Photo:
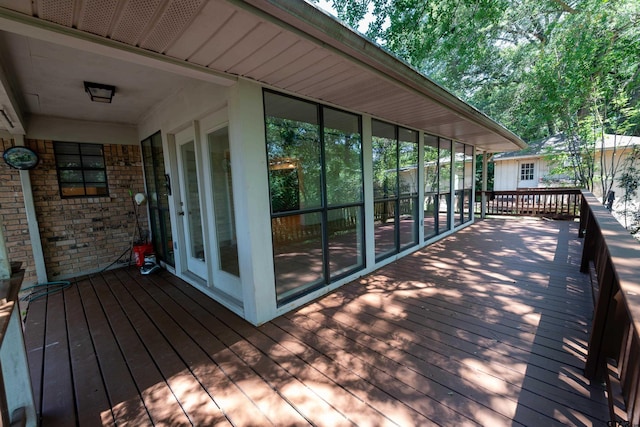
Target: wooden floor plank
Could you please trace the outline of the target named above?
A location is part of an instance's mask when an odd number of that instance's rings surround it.
[[[97,276],[92,279],[94,289],[106,315],[110,326],[116,339],[118,346],[127,365],[127,369],[139,390],[145,406],[154,424],[181,425],[192,425],[182,407],[162,374],[158,365],[166,354],[149,351],[140,335],[142,331],[137,328],[139,325],[132,323],[131,318],[137,314],[145,314],[137,307],[133,310],[127,310],[126,304],[132,301],[128,298],[118,300],[112,292],[109,284],[105,281],[103,276]]]
[[[356,349],[361,346],[360,353],[378,354],[382,357],[389,358],[421,375],[427,373],[431,378],[484,405],[492,407],[491,401],[501,402],[495,410],[506,416],[514,417],[518,398],[531,391],[521,388],[523,373],[484,372],[482,368],[484,364],[481,360],[470,355],[458,358],[450,347],[440,353],[430,346],[409,346],[406,340],[397,343],[393,340],[388,340],[388,333],[377,334],[365,324],[354,327],[344,326],[318,311],[302,316],[300,314],[287,316],[295,325],[306,325],[310,331],[322,331],[324,335],[331,331],[350,339],[354,342],[345,344],[347,348]],[[550,408],[556,402],[575,407],[586,413],[591,413],[594,407],[593,402],[587,397],[559,389],[556,387],[542,383],[536,388],[545,390],[536,408],[527,408],[544,416],[546,408]],[[548,425],[552,420],[541,417],[539,425]],[[341,341],[335,335],[327,335],[334,344]],[[356,319],[351,319],[355,323],[361,323]],[[530,413],[530,418],[538,414]],[[598,415],[602,411],[593,411]]]
[[[65,290],[66,314],[68,324],[74,326],[68,328],[70,355],[70,361],[73,374],[74,388],[78,419],[78,425],[115,425],[110,403],[105,390],[101,372],[87,323],[83,306],[77,286],[88,286],[87,280],[76,284]]]
[[[294,425],[306,422],[303,416],[292,407],[288,401],[259,374],[257,362],[263,363],[263,359],[244,343],[241,337],[235,333],[235,327],[231,329],[220,322],[211,311],[204,308],[200,303],[208,303],[207,299],[203,299],[201,293],[181,281],[174,281],[172,276],[166,278],[176,287],[165,287],[166,295],[162,296],[151,288],[157,298],[169,298],[181,307],[172,306],[173,314],[184,319],[185,324],[190,325],[189,330],[193,333],[204,333],[205,337],[197,337],[197,341],[204,344],[208,342],[220,342],[226,350],[222,351],[208,349],[207,353],[241,391],[252,400],[251,404],[260,409],[269,420],[276,425],[281,424]],[[245,418],[237,405],[224,409],[232,421]],[[236,318],[235,324],[245,323],[242,319]],[[194,299],[187,296],[195,290]],[[221,310],[222,306],[215,304],[215,310]],[[185,290],[187,294],[180,292],[178,288]],[[185,315],[188,309],[190,315]],[[232,408],[235,414],[231,413]]]
[[[224,415],[198,379],[189,368],[187,361],[198,356],[193,353],[193,343],[186,338],[175,333],[176,326],[157,320],[161,316],[164,308],[154,303],[139,287],[131,276],[119,272],[115,274],[118,280],[110,280],[110,287],[122,305],[129,318],[162,374],[177,400],[188,416],[191,423],[198,425],[223,425],[228,423]],[[181,351],[188,355],[187,359],[179,357]],[[123,278],[128,286],[124,287]],[[171,422],[167,418],[164,423]],[[171,411],[165,411],[169,416]]]
[[[433,405],[420,399],[416,399],[411,404],[411,408],[427,419],[422,421],[438,419],[440,423],[445,422],[455,422],[470,423],[469,418],[463,416],[445,407],[439,405],[433,400]],[[382,385],[389,395],[396,398],[406,392],[402,385],[391,376],[382,371],[375,368],[376,367],[360,366],[363,371],[371,368],[372,371],[365,373],[369,379],[373,378],[373,382]],[[352,359],[349,355],[345,355],[350,361],[350,369],[358,371],[354,367],[357,365],[363,365],[356,359]],[[226,329],[236,331],[242,335],[242,330],[247,330],[246,334],[253,332],[251,327],[242,328],[234,327]],[[192,288],[182,285],[180,285],[185,292],[193,293],[197,291]],[[241,351],[249,351],[249,357],[253,357],[253,352],[249,349],[245,349]],[[210,304],[210,301],[202,300],[201,304]],[[278,379],[278,377],[269,375],[270,380]],[[430,398],[424,399],[428,401]]]
[[[152,425],[151,419],[129,370],[126,362],[121,352],[109,323],[94,289],[92,281],[78,287],[85,309],[86,317],[96,352],[96,356],[102,369],[102,377],[108,397],[111,403],[113,416],[117,425],[136,425],[143,426]]]
[[[30,331],[24,337],[27,354],[35,407],[38,414],[42,414],[41,402],[44,359],[47,302],[46,298],[41,298],[37,300],[29,302],[25,324],[25,331]]]
[[[74,399],[67,396],[74,396],[72,374],[69,362],[69,352],[65,314],[64,297],[63,292],[58,292],[48,295],[48,303],[46,326],[46,335],[43,359],[44,366],[43,371],[42,410],[42,423],[48,426],[67,426],[76,424],[76,412]]]

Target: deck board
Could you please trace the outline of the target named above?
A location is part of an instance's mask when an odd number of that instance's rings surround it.
[[[355,281],[307,305],[256,328],[165,270],[146,277],[134,269],[121,269],[77,281],[65,291],[31,303],[25,330],[33,384],[37,397],[42,393],[42,425],[134,425],[339,426],[481,425],[490,426],[605,426],[609,413],[601,384],[590,385],[583,375],[593,305],[588,277],[579,273],[581,241],[577,239],[577,223],[525,220],[487,220],[476,224]]]
[[[87,286],[89,283],[80,283],[72,288],[64,295],[67,308],[67,322],[74,327],[68,328],[69,341],[74,344],[69,347],[71,368],[73,373],[73,382],[77,409],[78,425],[114,425],[113,417],[93,345],[82,302],[78,289],[79,286]]]

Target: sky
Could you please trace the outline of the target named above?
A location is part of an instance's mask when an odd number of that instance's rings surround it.
[[[314,4],[321,9],[327,12],[337,18],[337,14],[334,8],[333,8],[330,0],[317,0]],[[366,33],[368,25],[374,19],[373,15],[370,10],[365,16],[365,18],[359,23],[359,27],[356,29],[362,34]]]

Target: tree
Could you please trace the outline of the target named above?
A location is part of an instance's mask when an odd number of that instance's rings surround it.
[[[338,17],[355,28],[369,12],[374,16],[365,34],[425,74],[435,81],[505,125],[527,141],[547,137],[563,131],[568,142],[566,155],[561,164],[570,166],[575,172],[577,184],[592,190],[597,186],[604,196],[615,181],[620,165],[619,159],[612,163],[600,163],[595,152],[604,147],[606,133],[640,135],[640,2],[635,0],[480,0],[333,0]]]

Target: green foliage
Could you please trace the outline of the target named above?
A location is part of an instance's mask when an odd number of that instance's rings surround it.
[[[543,138],[562,132],[567,136],[568,148],[563,164],[575,168],[576,183],[592,190],[595,184],[601,185],[604,193],[611,187],[617,171],[615,165],[596,164],[594,149],[603,143],[605,133],[640,135],[640,2],[636,0],[377,0],[334,0],[333,4],[340,18],[356,28],[369,11],[375,18],[369,23],[366,35],[429,76],[435,81],[505,125],[528,141]]]

